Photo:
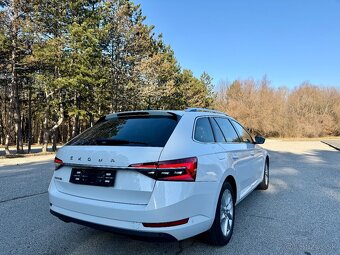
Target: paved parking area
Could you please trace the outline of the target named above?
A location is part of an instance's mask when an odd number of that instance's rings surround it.
[[[339,150],[340,152],[340,140],[323,140],[322,142],[334,148],[335,149]]]
[[[47,190],[54,166],[52,161],[53,155],[31,157],[22,159],[0,159],[0,254],[262,254],[323,254],[340,255],[340,152],[320,142],[295,142],[269,141],[263,146],[270,150],[271,158],[271,187],[266,191],[255,191],[236,207],[236,223],[232,240],[226,247],[212,247],[201,242],[199,238],[193,238],[180,242],[164,242],[138,239],[100,231],[71,223],[65,224],[49,214]]]

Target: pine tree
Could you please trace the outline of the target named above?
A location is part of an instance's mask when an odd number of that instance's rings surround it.
[[[43,143],[43,151],[47,151],[48,145],[51,141],[55,150],[57,141],[65,142],[91,125],[102,115],[116,111],[146,109],[181,109],[187,106],[209,106],[213,97],[210,77],[205,74],[199,79],[194,77],[190,71],[182,70],[171,47],[164,44],[162,36],[155,37],[152,26],[147,26],[140,7],[127,0],[115,0],[111,1],[93,0],[58,1],[54,0],[15,0],[0,2],[3,7],[0,11],[0,55],[0,97],[1,103],[0,112],[0,142],[10,144],[17,142],[17,149],[22,148],[22,141]],[[20,132],[21,126],[25,132]]]

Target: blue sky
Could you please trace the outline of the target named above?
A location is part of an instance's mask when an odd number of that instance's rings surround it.
[[[197,77],[204,71],[208,72],[214,79],[216,85],[222,80],[232,81],[238,78],[244,79],[248,78],[261,79],[265,74],[275,87],[286,86],[292,88],[300,84],[305,80],[317,85],[340,87],[340,0],[213,0],[209,1],[191,0],[136,0],[135,4],[140,2],[143,14],[147,16],[146,23],[155,25],[155,33],[162,33],[166,43],[171,45],[175,52],[176,57],[183,68],[191,69]]]

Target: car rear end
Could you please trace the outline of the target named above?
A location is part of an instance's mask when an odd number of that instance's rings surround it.
[[[131,112],[109,115],[102,119],[94,126],[72,140],[58,151],[56,158],[56,168],[49,188],[50,212],[63,220],[106,229],[149,236],[171,237],[180,240],[200,233],[208,229],[211,224],[210,210],[205,210],[204,203],[208,204],[212,201],[211,182],[197,182],[196,178],[199,167],[199,158],[194,155],[188,155],[184,157],[176,156],[163,160],[162,153],[169,139],[174,133],[182,132],[183,127],[180,123],[183,116],[181,112],[149,111],[145,112]],[[184,143],[191,141],[191,136],[187,136],[188,141],[180,141]]]

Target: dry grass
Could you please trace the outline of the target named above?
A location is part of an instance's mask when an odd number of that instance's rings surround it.
[[[265,138],[268,140],[287,141],[314,141],[331,140],[340,140],[340,136],[326,136],[324,137],[319,137],[311,138],[301,137],[287,138],[271,137]]]

